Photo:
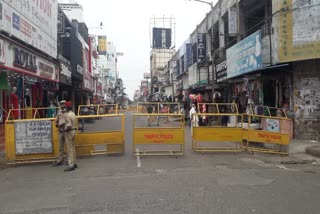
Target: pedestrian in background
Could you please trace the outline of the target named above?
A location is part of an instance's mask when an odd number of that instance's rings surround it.
[[[72,110],[72,103],[69,101],[65,103],[66,115],[65,134],[65,138],[67,150],[68,166],[65,170],[66,171],[71,171],[76,169],[77,168],[76,159],[76,154],[74,141],[75,137],[76,129],[76,116]]]
[[[65,128],[66,118],[64,106],[66,101],[65,100],[61,100],[59,104],[60,107],[58,113],[56,117],[56,121],[55,122],[58,129],[59,135],[59,154],[58,158],[53,164],[53,166],[57,166],[62,164],[63,162],[64,156],[65,138],[65,131],[64,133]]]
[[[192,127],[198,127],[199,125],[199,120],[197,114],[196,116],[197,111],[196,113],[196,108],[195,104],[192,104],[192,107],[189,112],[189,115],[191,123],[191,136],[193,136],[193,131]]]

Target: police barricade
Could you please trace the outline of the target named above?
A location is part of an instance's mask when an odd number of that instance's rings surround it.
[[[242,122],[242,115],[238,113],[236,105],[232,103],[221,104],[219,103],[201,104],[197,106],[205,105],[211,107],[213,113],[201,113],[193,114],[191,124],[192,146],[193,150],[197,152],[238,152],[243,151],[242,134],[242,127],[237,125]]]
[[[58,131],[55,125],[55,114],[52,112],[57,112],[57,108],[28,108],[26,109],[11,109],[8,114],[5,124],[5,142],[6,160],[7,164],[32,163],[43,162],[47,162],[55,160],[58,158],[59,150]],[[14,119],[18,115],[24,119]]]
[[[180,113],[180,104],[177,102],[139,102],[141,103],[137,103],[136,112],[137,113],[148,113],[148,109],[149,107],[151,111],[152,109],[152,113],[162,113],[160,114],[169,113]]]
[[[89,115],[94,115],[111,114],[118,114],[118,105],[116,104],[101,104],[97,105],[79,105],[78,108],[77,115],[82,115],[80,116]]]
[[[244,114],[242,127],[244,128],[243,138],[246,142],[245,149],[250,152],[255,152],[272,153],[284,155],[288,155],[288,146],[293,135],[293,127],[292,120],[288,118],[286,114],[282,109],[278,108],[263,106],[259,106],[260,110],[253,110],[254,114]],[[259,111],[262,115],[257,114]]]
[[[177,156],[184,155],[185,132],[184,121],[184,115],[182,114],[160,113],[162,114],[154,113],[155,114],[142,113],[140,114],[138,113],[133,115],[133,155],[144,156]]]
[[[76,117],[78,126],[79,127],[76,134],[75,140],[76,152],[77,156],[87,156],[109,154],[124,154],[125,136],[125,118],[124,114],[113,114],[107,113],[101,114],[102,111],[98,110],[96,114],[88,115],[79,115]],[[99,109],[109,107],[117,107],[117,105],[91,105],[92,108]],[[94,122],[84,123],[85,120],[89,120]],[[79,106],[79,111],[82,106]],[[117,112],[116,108],[114,110]]]
[[[55,119],[51,113],[53,112],[52,108],[33,108],[31,109],[11,109],[8,113],[5,126],[5,140],[6,160],[7,164],[35,163],[46,162],[51,162],[57,159],[59,155],[59,133],[56,127]],[[86,129],[81,131],[78,129],[76,134],[75,141],[77,156],[101,154],[121,154],[124,152],[125,120],[124,115],[114,114],[103,115],[99,114],[97,115],[93,115],[77,116],[77,120],[88,118],[96,119],[97,117],[102,118],[93,124],[86,124]],[[32,112],[31,119],[14,119],[18,111],[21,116],[27,115],[26,111]],[[44,112],[46,112],[49,111],[48,117],[45,117]],[[80,121],[76,124],[80,126]]]

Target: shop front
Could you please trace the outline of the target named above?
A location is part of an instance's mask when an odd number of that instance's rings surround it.
[[[32,112],[31,108],[49,107],[51,102],[55,101],[56,93],[59,88],[59,72],[58,63],[10,39],[0,37],[1,51],[0,70],[1,76],[7,86],[2,91],[1,108],[7,112],[11,109],[17,109],[12,112],[11,117],[15,119],[22,118],[29,118],[32,116]],[[46,112],[43,112],[41,116],[45,116]]]

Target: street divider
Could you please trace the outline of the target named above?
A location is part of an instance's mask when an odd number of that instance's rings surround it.
[[[184,119],[184,114],[172,114],[168,113],[156,114],[158,113],[151,114],[144,113],[140,114],[133,114],[133,140],[132,147],[133,155],[146,156],[177,156],[184,155],[185,134]]]

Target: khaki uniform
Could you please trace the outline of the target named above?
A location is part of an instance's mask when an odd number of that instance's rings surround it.
[[[64,132],[66,147],[67,149],[68,165],[73,168],[76,163],[76,155],[74,141],[76,131],[76,118],[75,114],[71,111],[70,111],[66,113],[65,112],[66,118],[66,126],[65,124],[66,129],[69,128],[73,129],[72,130]]]
[[[62,162],[63,160],[64,155],[65,139],[65,132],[64,134],[66,119],[66,113],[61,110],[60,110],[57,115],[56,120],[56,127],[58,128],[59,132],[59,154],[57,162]]]

